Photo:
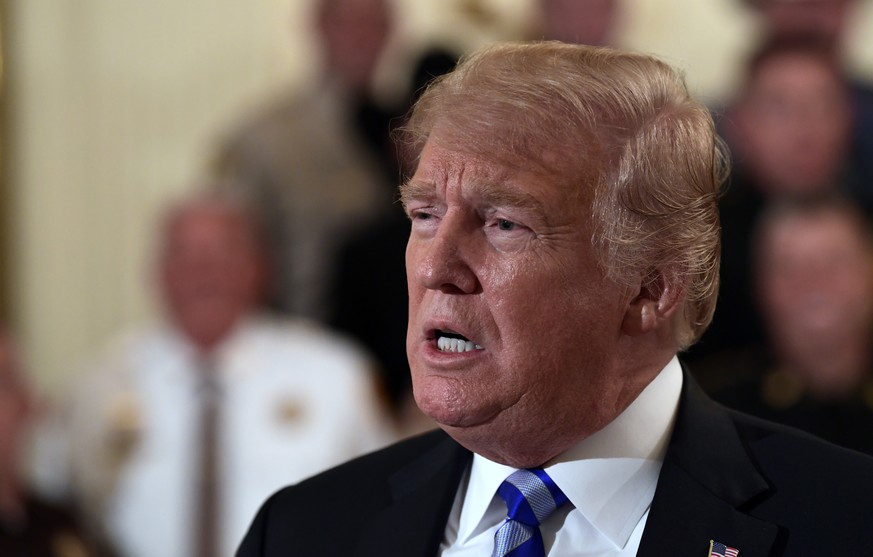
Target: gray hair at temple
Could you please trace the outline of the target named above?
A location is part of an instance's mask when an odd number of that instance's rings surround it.
[[[552,42],[498,44],[485,47],[463,58],[456,70],[435,81],[419,99],[403,131],[416,154],[433,133],[454,148],[510,166],[530,168],[531,164],[588,200],[594,229],[592,241],[603,269],[609,278],[629,287],[641,283],[652,290],[668,286],[683,292],[685,302],[674,324],[675,341],[681,350],[694,343],[710,323],[715,307],[718,287],[720,236],[717,202],[719,191],[728,171],[728,152],[716,134],[709,111],[690,96],[681,73],[651,56],[601,48]]]

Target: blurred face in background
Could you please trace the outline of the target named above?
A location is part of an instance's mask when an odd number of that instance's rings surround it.
[[[585,44],[596,46],[608,46],[612,41],[616,25],[620,15],[619,11],[618,0],[541,0],[544,31],[544,38],[552,40],[559,40],[563,42]]]
[[[845,32],[848,15],[853,2],[852,0],[763,0],[757,3],[767,34],[772,36],[781,37],[814,36],[824,40],[837,46]]]
[[[806,214],[785,215],[767,222],[761,230],[757,263],[758,290],[769,332],[778,352],[794,361],[820,362],[837,361],[845,347],[861,343],[869,349],[873,330],[873,263],[871,245],[862,227],[851,214],[833,209]]]
[[[801,53],[782,53],[763,61],[752,76],[735,117],[738,136],[734,142],[739,163],[749,170],[765,194],[806,193],[828,189],[837,185],[847,154],[850,129],[850,103],[842,82],[828,62],[822,57]]]
[[[331,72],[339,77],[347,86],[360,90],[366,89],[370,84],[385,46],[391,34],[391,19],[386,0],[323,0],[319,18],[319,29],[326,58],[326,63]]]
[[[164,234],[160,266],[162,291],[167,310],[174,323],[196,344],[205,350],[211,348],[228,334],[241,318],[250,312],[260,300],[264,282],[264,259],[257,237],[248,220],[231,206],[216,203],[202,202],[181,208],[170,216]]]

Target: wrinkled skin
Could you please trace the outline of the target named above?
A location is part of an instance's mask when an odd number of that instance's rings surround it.
[[[410,298],[410,316],[407,346],[416,400],[421,409],[464,446],[491,459],[515,466],[533,466],[542,464],[610,422],[639,394],[675,352],[664,330],[666,308],[608,279],[598,264],[591,244],[590,197],[562,184],[555,176],[509,168],[464,152],[432,136],[424,147],[417,171],[402,192],[405,207],[413,223],[406,258]],[[482,348],[462,353],[441,352],[435,343],[439,330],[461,335]]]

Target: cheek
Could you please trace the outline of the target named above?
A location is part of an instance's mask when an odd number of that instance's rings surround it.
[[[496,305],[502,339],[508,365],[523,365],[531,374],[560,373],[567,368],[594,359],[609,345],[609,331],[618,329],[615,316],[605,309],[612,304],[602,291],[594,292],[575,283],[553,280],[534,280],[515,291],[509,291]]]

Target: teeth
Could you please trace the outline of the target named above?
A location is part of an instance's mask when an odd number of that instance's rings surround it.
[[[476,350],[482,350],[483,347],[470,341],[466,341],[462,339],[443,337],[442,336],[437,338],[437,346],[440,351],[457,353],[470,352]]]

